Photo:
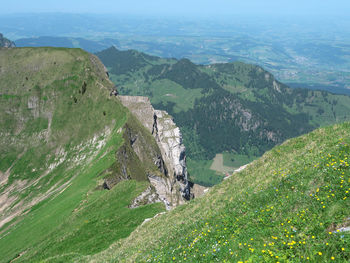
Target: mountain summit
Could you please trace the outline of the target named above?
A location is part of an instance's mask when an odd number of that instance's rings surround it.
[[[101,251],[119,239],[126,237],[146,219],[191,199],[191,184],[187,179],[185,152],[181,139],[181,134],[169,115],[164,112],[157,112],[156,119],[152,109],[151,114],[142,116],[147,119],[142,123],[124,106],[116,95],[115,85],[108,79],[106,69],[97,57],[79,49],[53,48],[5,48],[0,50],[0,224],[0,262],[8,262],[14,260],[28,262],[38,262],[44,259],[60,257],[64,261],[69,260],[73,254],[87,255]],[[145,127],[148,122],[152,123],[155,133]],[[134,105],[129,100],[130,108]]]

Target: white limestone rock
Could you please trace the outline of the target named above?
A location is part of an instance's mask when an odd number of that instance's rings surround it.
[[[167,173],[164,178],[156,176],[149,175],[149,179],[151,183],[155,188],[157,193],[168,209],[183,203],[187,200],[193,198],[193,194],[191,192],[192,183],[188,181],[188,176],[186,162],[185,147],[182,141],[182,135],[179,128],[175,124],[173,119],[166,111],[154,110],[148,98],[139,96],[118,96],[123,105],[127,107],[138,119],[154,136],[160,149],[167,169]]]

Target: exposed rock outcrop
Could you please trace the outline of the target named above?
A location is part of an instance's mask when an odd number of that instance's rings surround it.
[[[162,201],[159,197],[159,196],[156,192],[153,186],[150,186],[136,198],[133,201],[129,206],[129,208],[135,208],[140,206],[143,205],[159,202],[163,202]]]
[[[149,180],[156,190],[159,197],[165,204],[168,209],[169,209],[185,202],[185,200],[189,200],[194,197],[190,189],[193,187],[193,183],[188,180],[188,176],[186,162],[185,147],[182,142],[182,135],[179,128],[177,127],[172,118],[166,111],[154,110],[148,98],[146,97],[134,96],[119,96],[120,101],[122,102],[153,135],[158,145],[162,155],[155,163],[165,176],[162,177],[152,174],[147,175]]]
[[[169,175],[174,177],[178,183],[180,188],[180,192],[183,198],[187,200],[191,199],[191,193],[190,189],[192,185],[188,180],[188,175],[187,171],[186,162],[185,147],[182,142],[182,135],[179,128],[177,127],[172,118],[167,112],[158,110],[154,110],[154,122],[152,132],[162,152],[162,155],[167,165]]]
[[[140,181],[146,181],[149,175],[165,176],[167,172],[162,156],[161,152],[153,137],[134,116],[129,116],[128,120],[122,128],[117,132],[122,132],[124,144],[116,151],[116,161],[113,165],[103,172],[100,176],[104,178],[104,181],[102,187],[105,189],[110,189],[123,180],[128,180],[132,179]]]
[[[11,41],[4,37],[3,36],[0,32],[0,48],[3,47],[7,48],[11,48],[16,47],[14,42]]]

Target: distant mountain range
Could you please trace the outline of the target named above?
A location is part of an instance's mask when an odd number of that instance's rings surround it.
[[[218,153],[228,152],[234,154],[242,154],[248,156],[259,156],[267,150],[289,138],[308,132],[318,127],[350,119],[350,97],[345,95],[337,95],[324,91],[318,91],[303,89],[293,89],[275,79],[273,75],[260,67],[239,62],[207,65],[197,65],[186,59],[167,59],[149,55],[132,50],[120,51],[112,47],[96,54],[109,70],[111,80],[115,83],[121,94],[148,96],[155,107],[166,110],[175,118],[175,122],[180,126],[188,152],[189,158],[195,160],[210,160]]]
[[[16,40],[16,47],[56,47],[77,48],[81,48],[89,52],[93,53],[107,48],[113,45],[119,45],[118,40],[112,39],[107,38],[100,41],[89,40],[82,38],[66,37],[44,36],[29,38],[24,38]]]
[[[52,32],[50,36],[46,31],[36,35],[41,37],[31,37],[31,36],[16,38],[16,45],[21,46],[48,46],[79,47],[91,52],[100,51],[114,45],[122,50],[133,49],[162,57],[175,58],[180,59],[185,57],[198,64],[207,64],[240,61],[259,65],[273,74],[279,80],[285,83],[290,83],[292,87],[326,90],[334,93],[350,95],[350,85],[349,60],[347,55],[349,51],[348,39],[346,33],[336,33],[341,35],[337,41],[330,39],[321,42],[309,32],[305,32],[304,38],[300,33],[301,29],[288,29],[293,32],[286,31],[282,34],[276,35],[276,32],[266,29],[265,33],[253,31],[255,33],[249,35],[252,29],[226,29],[233,32],[224,36],[219,33],[225,25],[216,26],[213,35],[206,30],[197,32],[198,24],[187,23],[176,25],[165,25],[169,29],[168,33],[163,29],[159,32],[155,24],[149,21],[138,22],[130,21],[129,28],[121,33],[121,26],[128,22],[123,23],[115,27],[119,33],[112,34],[103,30],[93,33],[88,30],[78,33],[72,33],[65,36],[62,32],[57,36]],[[170,28],[177,28],[181,26],[189,31],[184,35],[174,31]],[[142,35],[141,28],[136,32],[128,31],[139,27],[139,23],[144,23]],[[110,25],[106,24],[106,28],[113,29]]]

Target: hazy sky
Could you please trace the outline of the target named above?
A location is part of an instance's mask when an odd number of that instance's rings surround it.
[[[255,14],[260,14],[264,15],[271,14],[292,14],[315,15],[346,15],[350,14],[350,0],[127,0],[123,1],[117,0],[6,0],[0,0],[1,6],[0,13],[20,13],[43,12],[61,12],[84,13],[113,13],[134,14],[157,15],[161,14],[166,15],[204,15]]]

